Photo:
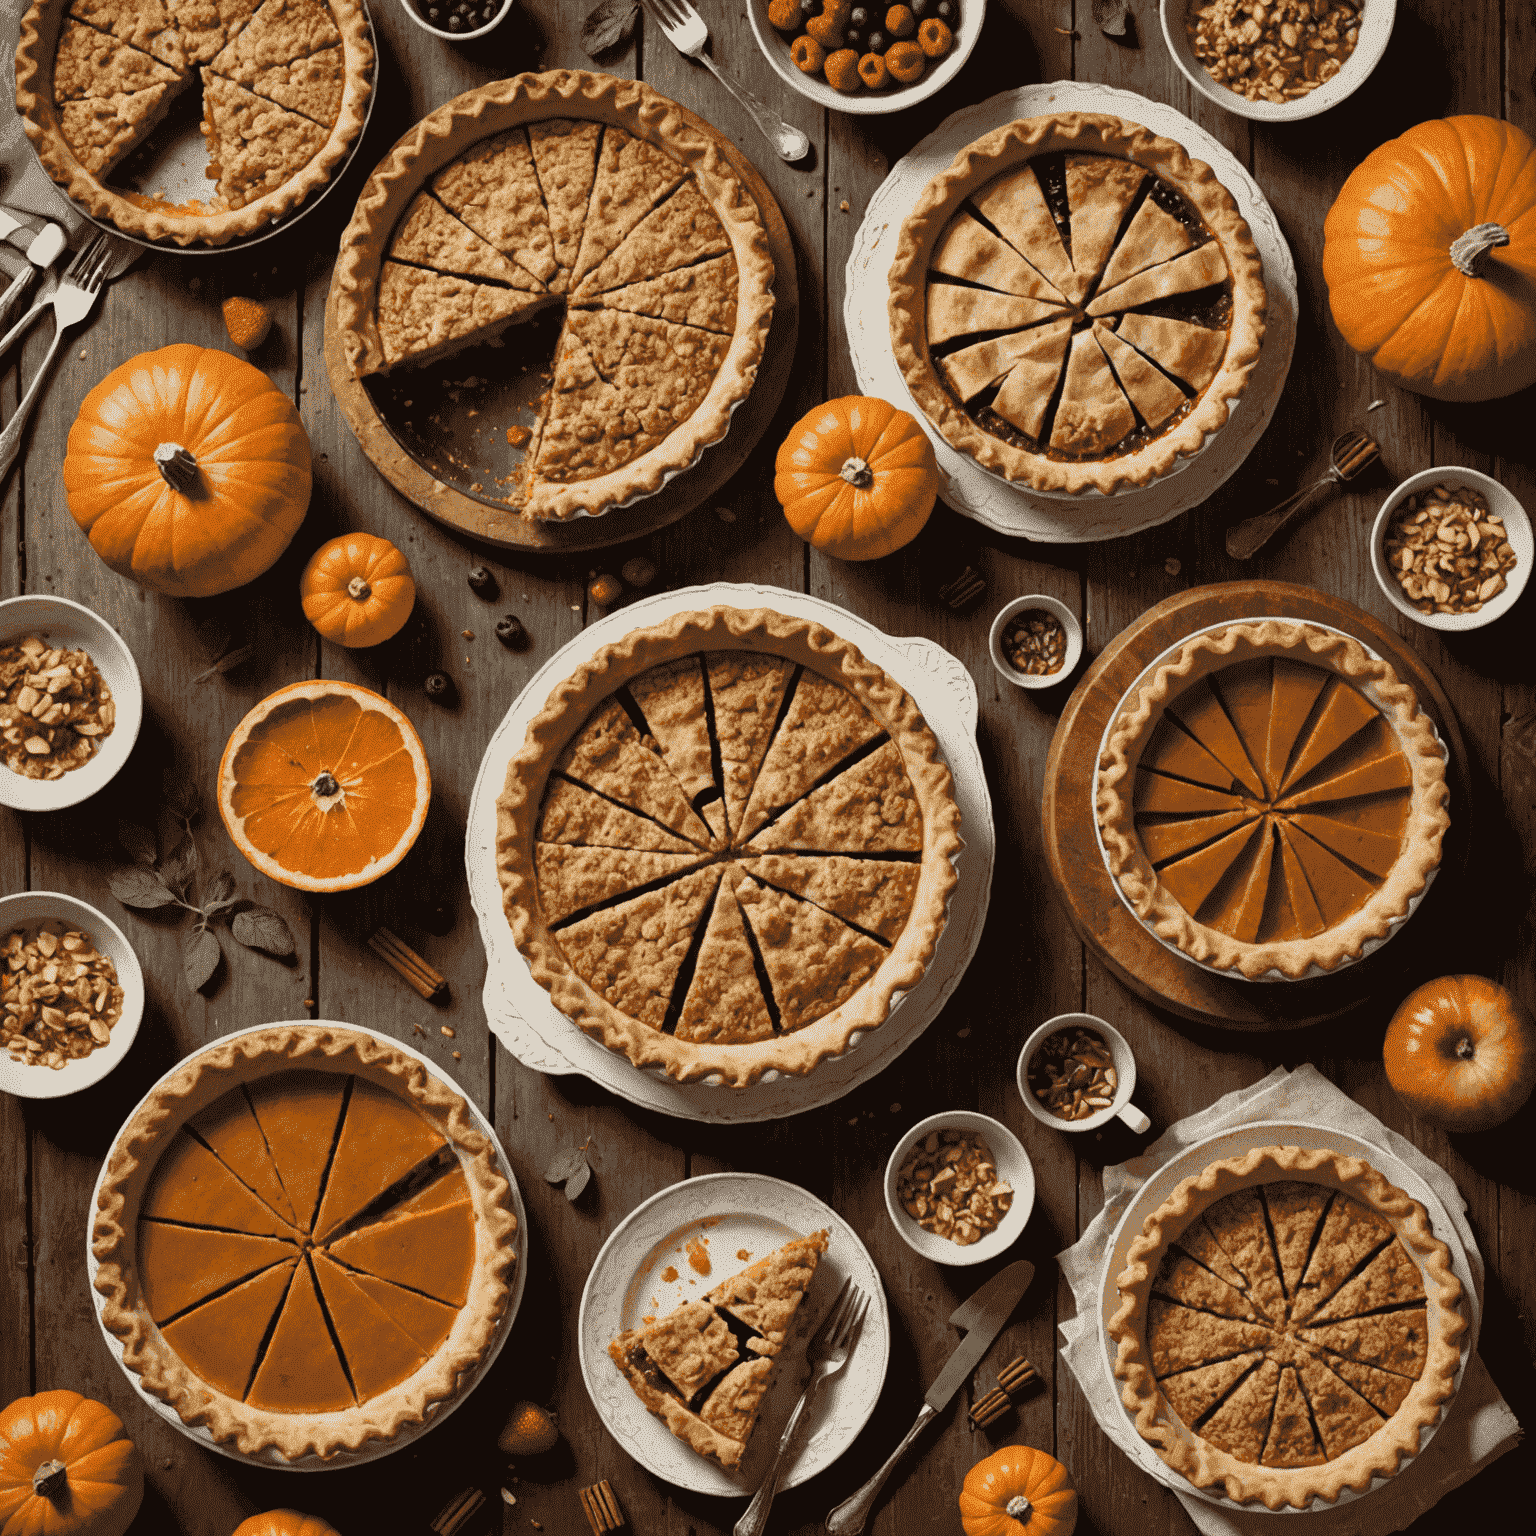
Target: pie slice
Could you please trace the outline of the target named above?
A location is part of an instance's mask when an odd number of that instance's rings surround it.
[[[1330,1370],[1347,1382],[1382,1415],[1389,1418],[1403,1405],[1413,1384],[1410,1379],[1337,1355],[1325,1354],[1322,1361]]]
[[[682,1304],[665,1317],[643,1329],[640,1347],[685,1401],[695,1396],[701,1389],[741,1360],[732,1331],[710,1301],[699,1300]]]
[[[1218,1201],[1205,1212],[1205,1223],[1234,1266],[1244,1277],[1248,1295],[1263,1316],[1278,1324],[1286,1320],[1286,1298],[1274,1249],[1269,1233],[1262,1199],[1257,1189],[1240,1189]]]
[[[1101,278],[1100,287],[1107,290],[1115,287],[1137,273],[1170,260],[1188,250],[1194,243],[1195,237],[1188,225],[1164,209],[1155,196],[1148,195],[1137,210],[1111,255]]]
[[[1266,1184],[1263,1188],[1263,1196],[1280,1264],[1282,1280],[1288,1297],[1295,1298],[1299,1290],[1318,1226],[1325,1216],[1332,1194],[1330,1189],[1323,1185],[1287,1180]]]
[[[1065,320],[1046,324],[1026,333],[1013,365],[1004,378],[990,408],[1012,426],[1038,440],[1043,432],[1046,413],[1063,369],[1072,339],[1072,321]]]
[[[1294,824],[1286,824],[1284,832],[1297,857],[1327,926],[1336,925],[1366,904],[1373,894],[1373,887],[1353,869]]]
[[[614,288],[663,274],[709,257],[725,256],[732,251],[731,242],[709,202],[692,180],[686,180],[666,199],[647,213],[614,250],[583,276],[574,297],[591,297]]]
[[[142,52],[150,55],[181,77],[196,60],[188,58],[181,33],[161,0],[70,0],[68,7],[69,16]],[[250,10],[255,8],[256,0],[248,0]]]
[[[559,931],[556,940],[574,970],[591,988],[620,1011],[659,1030],[664,1025],[679,976],[695,932],[722,875],[718,867],[708,867],[612,907],[604,908]]]
[[[1264,1451],[1273,1408],[1277,1398],[1281,1367],[1267,1357],[1199,1428],[1201,1438],[1241,1461],[1258,1463]]]
[[[1183,381],[1197,394],[1205,389],[1219,369],[1228,345],[1227,333],[1169,317],[1132,313],[1123,316],[1117,331],[1121,338],[1156,363],[1166,372]]]
[[[625,311],[732,336],[737,321],[739,292],[738,270],[733,255],[716,257],[601,293],[597,300],[603,307]]]
[[[288,63],[262,69],[240,82],[254,93],[302,115],[327,128],[333,127],[340,115],[346,88],[345,49],[339,45]]]
[[[1306,1397],[1303,1393],[1295,1366],[1286,1366],[1282,1370],[1268,1435],[1260,1460],[1264,1466],[1290,1467],[1319,1465],[1329,1459],[1314,1428]]]
[[[1265,1321],[1254,1309],[1244,1292],[1218,1276],[1175,1248],[1170,1248],[1154,1280],[1152,1293],[1194,1309],[1258,1323]]]
[[[470,1201],[468,1181],[461,1164],[453,1163],[442,1173],[407,1198],[384,1213],[391,1218],[407,1217]]]
[[[1327,805],[1332,802],[1383,794],[1412,787],[1412,770],[1404,754],[1395,743],[1365,761],[1319,781],[1305,789],[1292,791],[1279,802],[1282,809],[1290,810],[1309,805]],[[1326,814],[1337,814],[1330,809]]]
[[[745,1446],[752,1433],[762,1403],[775,1371],[775,1362],[769,1357],[743,1362],[731,1370],[701,1406],[699,1416],[703,1423],[729,1441]]]
[[[1343,1319],[1388,1307],[1414,1301],[1423,1302],[1425,1295],[1419,1269],[1400,1241],[1394,1239],[1313,1314],[1314,1321],[1318,1323]]]
[[[829,1232],[823,1229],[808,1236],[794,1239],[717,1285],[706,1297],[714,1306],[728,1313],[761,1338],[749,1342],[748,1349],[765,1354],[777,1353],[786,1341],[788,1332],[828,1244]]]
[[[1177,1240],[1178,1247],[1216,1275],[1238,1290],[1246,1290],[1246,1280],[1234,1266],[1201,1217],[1197,1219],[1182,1232]]]
[[[1020,330],[1062,316],[1061,304],[1023,296],[942,283],[933,283],[928,286],[926,302],[926,335],[931,346],[963,336],[987,332]]]
[[[197,1376],[222,1393],[239,1401],[244,1398],[275,1315],[283,1304],[299,1264],[298,1255],[264,1271],[167,1324],[160,1332],[171,1349]]]
[[[481,237],[545,285],[550,283],[560,269],[555,257],[549,221],[526,131],[521,126],[487,138],[433,175],[430,187],[440,201]]]
[[[1275,657],[1272,705],[1263,766],[1265,779],[1273,793],[1278,793],[1287,776],[1286,772],[1296,744],[1319,698],[1329,681],[1329,674],[1321,668],[1293,661],[1285,657]]]
[[[1186,1425],[1193,1425],[1216,1406],[1248,1372],[1265,1357],[1257,1351],[1250,1351],[1229,1358],[1175,1373],[1161,1379],[1158,1385],[1168,1404]]]
[[[1208,681],[1202,681],[1182,693],[1169,707],[1169,712],[1179,724],[1215,758],[1249,794],[1261,800],[1265,798],[1265,790],[1259,775],[1248,759],[1237,733]]]
[[[1326,699],[1313,727],[1296,752],[1281,787],[1282,791],[1302,780],[1336,751],[1369,726],[1382,726],[1382,716],[1363,693],[1343,682],[1337,682]]]
[[[1242,802],[1236,795],[1149,771],[1144,767],[1138,772],[1133,803],[1137,815],[1209,816],[1242,808]]]
[[[1273,658],[1262,657],[1223,668],[1212,680],[1212,686],[1226,715],[1236,732],[1245,761],[1257,772],[1263,798],[1272,798],[1273,788],[1265,774],[1266,749],[1273,704]]]
[[[260,0],[164,0],[164,9],[177,29],[187,66],[206,64],[248,23],[260,4]],[[130,9],[141,4],[140,0],[107,0],[107,4],[116,4]],[[145,5],[153,6],[156,0],[141,0]],[[77,2],[76,15],[81,13]]]
[[[601,123],[568,119],[551,119],[529,124],[528,131],[531,151],[547,212],[555,258],[561,270],[551,284],[555,292],[566,292],[578,257],[582,230],[596,174],[598,149],[603,132]]]
[[[327,6],[320,0],[264,0],[252,17],[207,65],[215,73],[255,90],[258,80],[270,71],[283,69],[295,61],[341,46],[342,38]]]
[[[1303,1361],[1298,1368],[1315,1425],[1328,1459],[1335,1459],[1368,1438],[1385,1424],[1384,1418],[1344,1380],[1318,1361],[1309,1359]]]
[[[357,1400],[327,1323],[309,1263],[300,1265],[289,1288],[271,1338],[245,1399],[252,1406],[272,1413],[311,1414],[340,1411],[352,1407]]]
[[[218,192],[231,209],[238,209],[280,188],[314,159],[328,141],[328,129],[205,69],[203,73],[204,132],[209,144],[209,174],[217,180]]]
[[[754,953],[734,890],[735,878],[722,878],[699,951],[695,970],[674,1034],[679,1039],[703,1043],[738,1044],[771,1038],[776,1031],[757,974]]]
[[[594,791],[633,806],[674,832],[705,847],[710,843],[710,831],[693,810],[676,779],[656,752],[649,748],[619,701],[611,698],[597,708],[556,760],[555,771]]]
[[[888,952],[883,945],[854,929],[823,909],[747,879],[734,889],[754,935],[784,1032],[800,1029],[831,1012],[848,1000],[879,968]]]
[[[414,197],[397,227],[388,252],[395,262],[409,263],[453,276],[499,283],[528,292],[543,292],[543,285],[493,247],[425,191]]]
[[[1422,1375],[1428,1358],[1427,1312],[1424,1306],[1335,1322],[1304,1326],[1298,1335],[1303,1341],[1358,1362],[1398,1375],[1416,1379]]]
[[[1172,1374],[1248,1352],[1265,1349],[1274,1337],[1268,1327],[1240,1319],[1224,1318],[1155,1297],[1148,1304],[1147,1337],[1153,1372],[1159,1380]]]
[[[1223,791],[1235,791],[1238,787],[1232,774],[1196,741],[1166,717],[1156,728],[1141,756],[1140,766],[1177,778],[1184,779]]]
[[[140,1290],[151,1318],[159,1325],[212,1296],[272,1266],[298,1257],[292,1244],[274,1238],[143,1221],[139,1227],[137,1257]]]
[[[219,1159],[189,1133],[178,1133],[160,1159],[140,1207],[140,1218],[274,1237],[292,1237],[292,1228],[252,1193]]]
[[[325,1172],[334,1148],[348,1079],[340,1074],[311,1069],[294,1069],[252,1083],[249,1087],[251,1105],[273,1157],[300,1230],[311,1230]]]
[[[348,1267],[400,1285],[456,1307],[466,1304],[474,1265],[477,1226],[473,1206],[467,1199],[423,1210],[402,1208],[380,1221],[343,1236],[328,1246],[331,1256]]]
[[[648,142],[611,125],[604,129],[590,202],[587,207],[577,259],[573,268],[570,287],[573,292],[591,271],[598,267],[648,213],[686,179],[689,171],[678,161]]]
[[[314,1273],[334,1337],[359,1402],[378,1396],[415,1373],[429,1358],[421,1345],[359,1286],[355,1278],[321,1252],[313,1257]]]
[[[1198,851],[1161,867],[1158,872],[1159,880],[1173,898],[1192,917],[1198,916],[1199,910],[1241,858],[1265,824],[1261,819],[1253,819]]]
[[[88,25],[66,19],[60,32],[53,76],[55,104],[95,97],[129,95],[156,85],[180,88],[182,75],[150,55]]]
[[[98,179],[103,178],[154,129],[172,103],[177,90],[168,84],[157,84],[130,94],[89,98],[63,103],[58,110],[61,132],[79,164]]]
[[[1214,842],[1220,837],[1254,820],[1257,812],[1244,808],[1239,810],[1189,818],[1171,822],[1137,823],[1137,830],[1147,856],[1156,866]]]
[[[1281,822],[1276,824],[1276,834],[1281,856],[1281,868],[1284,896],[1274,937],[1281,940],[1312,937],[1324,930],[1326,924],[1286,828]]]
[[[286,1221],[293,1221],[294,1214],[261,1130],[243,1090],[237,1089],[222,1097],[190,1121],[189,1128],[240,1180]]]
[[[1079,294],[1090,291],[1106,265],[1125,214],[1141,188],[1147,173],[1134,163],[1105,156],[1069,154],[1065,156],[1065,181],[1069,212],[1071,257]]]
[[[1262,831],[1240,892],[1234,890],[1231,901],[1213,918],[1213,925],[1242,942],[1255,943],[1268,902],[1275,844],[1272,816],[1265,816]]]
[[[567,324],[560,343],[547,411],[524,461],[533,465],[531,480],[562,483],[612,472],[663,440],[665,432],[645,431],[637,414],[625,408],[614,385],[600,375],[586,347]]]
[[[1183,294],[1195,292],[1227,279],[1229,270],[1217,242],[1209,242],[1173,259],[1135,274],[1112,288],[1103,288],[1086,307],[1088,315],[1102,316]],[[1119,328],[1124,335],[1124,321]]]
[[[1293,1323],[1305,1321],[1333,1296],[1351,1275],[1372,1253],[1388,1244],[1393,1235],[1392,1229],[1373,1212],[1346,1196],[1337,1194],[1329,1207],[1304,1276],[1293,1297],[1290,1316]]]
[[[898,747],[889,740],[795,804],[752,838],[745,851],[748,855],[777,850],[808,850],[859,854],[920,852],[923,845],[923,815]]]
[[[1028,359],[1031,366],[1028,378],[1039,377],[1042,384],[1056,354],[1064,352],[1070,332],[1070,320],[1032,330],[1017,331],[984,340],[946,354],[937,360],[937,366],[951,389],[962,401],[969,401],[1003,378]],[[1061,369],[1058,360],[1045,391],[1046,401]]]
[[[621,849],[674,853],[697,853],[695,845],[672,833],[658,823],[570,780],[551,776],[541,808],[537,836],[542,844],[583,845]]]
[[[1082,330],[1073,337],[1060,399],[1055,413],[1050,441],[1052,447],[1064,453],[1101,454],[1136,430],[1136,415],[1091,330]]]
[[[375,1303],[393,1322],[413,1339],[427,1355],[434,1354],[450,1332],[458,1315],[458,1310],[415,1291],[358,1271],[347,1271],[349,1279]],[[325,1265],[334,1265],[327,1254],[318,1261],[323,1272]]]
[[[553,925],[635,889],[687,873],[703,856],[697,849],[685,854],[540,842],[535,854],[541,905],[547,923]]]
[[[930,261],[931,272],[1006,293],[1045,302],[1060,302],[1061,296],[1037,268],[1024,259],[1015,248],[962,210],[950,224],[938,241]]]
[[[858,859],[835,855],[803,856],[779,854],[767,854],[742,860],[743,869],[761,882],[788,891],[833,913],[850,924],[893,944],[904,929],[911,912],[921,872],[918,864],[877,859]]]
[[[706,684],[700,655],[689,655],[650,669],[629,684],[629,691],[661,753],[663,759],[678,780],[690,803],[698,804],[700,797],[719,792],[714,778],[706,701]],[[718,837],[726,831],[723,825],[712,829]]]
[[[1109,360],[1120,385],[1131,401],[1144,425],[1155,430],[1171,419],[1187,403],[1183,390],[1101,321],[1094,321],[1093,333]]]
[[[1300,829],[1333,853],[1380,879],[1385,879],[1399,858],[1401,851],[1401,838],[1354,824],[1348,820],[1324,814],[1302,813],[1288,816],[1289,825]]]
[[[724,794],[730,831],[734,837],[740,833],[746,806],[770,743],[793,668],[786,659],[761,653],[727,651],[706,653],[705,666],[713,707],[715,737],[720,751]]]
[[[1074,269],[1032,166],[1026,165],[991,180],[972,200],[981,213],[1006,240],[1025,256],[1055,290],[1073,304],[1081,301],[1085,291]],[[1040,296],[1049,297],[1049,291],[1042,291]]]
[[[525,318],[546,303],[545,296],[477,282],[386,259],[382,264],[378,304],[378,328],[386,369],[402,365],[420,366],[456,350],[491,339],[512,322]]]

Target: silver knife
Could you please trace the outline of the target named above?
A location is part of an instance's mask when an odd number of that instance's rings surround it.
[[[1032,1263],[1019,1260],[998,1273],[952,1314],[949,1322],[967,1334],[929,1389],[913,1427],[878,1471],[850,1498],[830,1512],[825,1523],[826,1536],[856,1536],[862,1530],[883,1485],[898,1462],[930,1422],[941,1412],[962,1384],[966,1382],[1003,1329],[1036,1272]]]

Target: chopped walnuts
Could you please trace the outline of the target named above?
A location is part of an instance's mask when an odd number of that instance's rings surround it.
[[[997,1228],[1012,1203],[1013,1189],[999,1174],[989,1148],[979,1135],[966,1130],[932,1131],[908,1153],[897,1175],[897,1197],[921,1228],[966,1247]]]
[[[1518,562],[1501,517],[1489,510],[1486,500],[1476,491],[1437,484],[1421,496],[1409,496],[1394,512],[1385,531],[1384,548],[1386,562],[1410,603],[1424,613],[1474,614],[1507,586],[1507,574]]]
[[[8,933],[3,946],[4,971],[0,981],[0,1041],[18,1062],[61,1069],[69,1059],[83,1058],[110,1041],[111,1030],[121,1016],[124,996],[113,962],[96,950],[90,936],[51,919],[43,923],[29,940],[20,928]]]
[[[1098,1032],[1084,1027],[1070,1027],[1052,1032],[1038,1047],[1028,1063],[1026,1075],[1031,1092],[1047,1112],[1063,1120],[1083,1119],[1112,1107],[1119,1083],[1110,1049]]]
[[[1283,103],[1301,98],[1339,73],[1359,40],[1361,0],[1211,0],[1192,5],[1185,24],[1194,54],[1215,81],[1248,100]]]
[[[1027,675],[1050,675],[1060,670],[1066,657],[1067,639],[1065,628],[1055,615],[1043,609],[1028,609],[1017,614],[1009,621],[1000,638],[1000,645],[1007,660],[1015,669]]]
[[[110,690],[87,652],[50,647],[36,635],[28,637],[0,648],[0,763],[27,778],[53,780],[89,761],[115,725],[115,704]]]

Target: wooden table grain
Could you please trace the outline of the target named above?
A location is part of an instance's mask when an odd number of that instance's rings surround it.
[[[643,78],[730,134],[773,186],[797,245],[801,294],[800,356],[776,429],[715,501],[664,532],[595,556],[511,560],[467,545],[413,510],[370,469],[333,404],[322,367],[322,313],[337,234],[367,168],[409,124],[462,89],[528,68],[591,67],[578,42],[586,0],[522,0],[495,35],[462,50],[430,39],[390,0],[373,0],[382,51],[378,107],[346,192],[294,233],[247,256],[150,259],[109,291],[100,316],[65,352],[0,505],[0,593],[60,592],[89,604],[119,627],[143,667],[147,723],[129,771],[77,812],[0,821],[2,887],[61,888],[100,905],[125,927],[143,960],[150,998],[138,1045],[111,1079],[78,1097],[38,1105],[0,1097],[0,1398],[68,1386],[112,1403],[147,1456],[149,1489],[133,1535],[225,1536],[252,1510],[297,1504],[347,1531],[419,1532],[449,1497],[473,1482],[490,1494],[487,1529],[581,1534],[578,1487],[609,1478],[636,1533],[711,1536],[728,1531],[741,1506],[676,1492],[629,1459],[597,1422],[575,1360],[575,1305],[604,1235],[638,1202],[674,1180],[719,1169],[751,1169],[796,1181],[835,1203],[875,1254],[893,1306],[892,1364],[876,1416],[837,1467],[777,1501],[774,1529],[807,1535],[883,1458],[955,1342],[946,1317],[982,1274],[920,1262],[893,1234],[883,1209],[880,1174],[893,1141],[915,1119],[944,1107],[975,1106],[1008,1122],[1035,1160],[1038,1206],[1014,1255],[1033,1258],[1040,1275],[975,1381],[978,1394],[1012,1353],[1035,1361],[1046,1383],[995,1436],[968,1433],[960,1401],[895,1475],[870,1529],[878,1536],[959,1529],[954,1499],[963,1472],[993,1445],[1022,1439],[1064,1459],[1081,1493],[1080,1532],[1140,1536],[1191,1529],[1176,1500],[1112,1449],[1056,1358],[1056,1322],[1072,1305],[1051,1263],[1099,1208],[1102,1169],[1140,1146],[1126,1136],[1069,1140],[1034,1122],[1015,1096],[1012,1065],[1022,1038],[1047,1015],[1083,1008],[1110,1019],[1139,1053],[1139,1100],[1159,1128],[1283,1063],[1309,1060],[1453,1173],[1490,1268],[1482,1355],[1522,1417],[1536,1399],[1536,1185],[1527,1146],[1532,1110],[1502,1131],[1454,1139],[1410,1119],[1386,1086],[1379,1055],[1390,990],[1345,1023],[1269,1038],[1223,1033],[1159,1016],[1090,960],[1046,887],[1039,818],[1042,774],[1062,691],[1028,694],[997,681],[985,654],[990,613],[1020,592],[1051,592],[1082,614],[1090,657],[1151,604],[1190,586],[1249,574],[1310,584],[1359,604],[1406,636],[1455,703],[1472,758],[1479,832],[1463,903],[1413,942],[1439,950],[1443,969],[1494,974],[1536,1005],[1536,605],[1483,634],[1441,637],[1398,618],[1375,589],[1365,554],[1369,523],[1392,480],[1434,464],[1467,464],[1496,475],[1536,508],[1530,396],[1481,407],[1436,406],[1374,377],[1332,329],[1320,271],[1324,214],[1347,173],[1373,146],[1421,119],[1465,111],[1506,117],[1536,132],[1536,14],[1527,0],[1401,0],[1388,55],[1355,98],[1311,124],[1254,126],[1197,98],[1166,56],[1153,0],[1134,0],[1130,43],[1101,36],[1085,0],[993,0],[973,60],[937,98],[887,119],[830,115],[783,91],[756,49],[741,0],[700,0],[717,60],[812,137],[808,161],[782,165],[729,94],[649,28],[600,67]],[[981,693],[980,739],[998,815],[997,882],[982,950],[940,1019],[890,1069],[831,1108],[768,1126],[708,1128],[635,1111],[580,1078],[545,1079],[520,1067],[487,1034],[479,1000],[485,962],[464,888],[466,802],[489,734],[538,664],[590,620],[585,580],[643,551],[670,587],[712,578],[765,580],[837,602],[894,634],[929,634],[969,666]],[[791,535],[770,493],[777,430],[824,397],[857,391],[842,332],[843,271],[863,206],[891,163],[955,109],[1020,83],[1067,77],[1111,84],[1174,104],[1251,167],[1292,244],[1300,277],[1301,328],[1289,385],[1271,426],[1245,467],[1206,505],[1157,530],[1115,543],[1053,549],[1005,540],[941,507],[913,546],[871,566],[824,560]],[[244,1466],[197,1449],[143,1406],[108,1353],[94,1322],[83,1261],[89,1191],[116,1128],[148,1083],[185,1053],[236,1027],[307,1016],[362,1022],[424,1047],[494,1119],[529,1203],[531,1263],[524,1307],[503,1358],[463,1409],[408,1450],[363,1469],[299,1476]],[[179,977],[183,923],[118,907],[106,887],[118,819],[155,819],[164,769],[210,787],[224,739],[246,710],[277,686],[307,675],[349,678],[389,694],[418,725],[434,772],[434,806],[417,849],[391,876],[358,893],[313,900],[263,881],[239,858],[214,815],[197,824],[203,871],[230,870],[241,893],[282,910],[298,938],[298,959],[283,965],[232,944],[213,986],[193,996]],[[253,291],[272,302],[278,323],[254,360],[299,401],[317,456],[314,504],[292,549],[265,578],[226,599],[184,604],[141,591],[97,562],[66,512],[59,475],[66,434],[82,394],[130,354],[179,340],[227,348],[217,301]],[[397,642],[357,654],[324,645],[300,617],[294,586],[303,561],[324,537],[351,528],[387,535],[409,555],[420,592],[415,617]],[[1337,431],[1363,423],[1384,443],[1386,469],[1332,500],[1243,569],[1224,556],[1222,531],[1316,474]],[[1441,1503],[1433,1521],[1486,1526],[1516,1509],[1533,1467],[1530,1451],[1515,1452]],[[524,1396],[555,1406],[564,1436],[558,1452],[508,1471],[493,1443],[507,1406]],[[366,947],[383,922],[451,979],[447,1005],[424,1005]],[[589,1142],[594,1186],[573,1206],[541,1176],[558,1154]],[[987,601],[962,617],[943,608],[935,589],[967,563],[986,578]],[[519,613],[534,642],[524,654],[503,650],[490,633],[502,612]],[[491,605],[468,590],[466,571],[484,557],[503,594]],[[254,657],[222,677],[200,678],[222,648],[246,641]],[[439,667],[458,681],[452,708],[427,701],[421,679]],[[18,398],[15,364],[0,380],[0,417]],[[27,378],[47,342],[36,336],[21,362]]]

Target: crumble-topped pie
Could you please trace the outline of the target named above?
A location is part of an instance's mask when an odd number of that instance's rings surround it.
[[[608,1345],[608,1353],[647,1409],[680,1441],[731,1471],[740,1465],[792,1323],[829,1242],[827,1229],[793,1240],[712,1289],[703,1299],[683,1303],[666,1316],[620,1334]]]
[[[531,519],[593,514],[654,491],[721,437],[755,380],[772,313],[774,268],[760,211],[720,149],[679,107],[638,82],[573,71],[523,75],[463,94],[421,121],[374,172],[342,241],[336,277],[339,322],[347,365],[360,378],[427,363],[489,341],[553,305],[564,313],[549,365],[550,377],[509,502]]]
[[[22,23],[17,65],[17,107],[46,171],[88,213],[140,238],[214,244],[256,232],[295,207],[336,172],[361,130],[375,63],[361,0],[85,0],[34,0]],[[200,83],[211,180],[216,182],[216,200],[177,206],[108,185],[114,169],[149,137],[180,95]]]
[[[1198,961],[1252,979],[1272,971],[1292,980],[1359,956],[1368,942],[1388,936],[1437,868],[1448,821],[1444,752],[1412,689],[1350,636],[1298,621],[1262,618],[1196,635],[1132,691],[1109,728],[1099,766],[1096,812],[1109,868],[1139,916],[1163,939]]]
[[[918,406],[950,444],[992,471],[1040,490],[1073,492],[1150,484],[1224,424],[1259,358],[1266,305],[1262,265],[1248,226],[1211,169],[1137,123],[1099,114],[1065,113],[1010,123],[969,145],[927,187],[904,223],[890,275],[889,320],[896,359]]]
[[[343,1026],[277,1026],[216,1045],[190,1058],[151,1093],[120,1133],[108,1157],[92,1235],[105,1326],[124,1343],[124,1365],[185,1420],[249,1455],[274,1446],[284,1457],[332,1456],[421,1423],[432,1406],[453,1397],[490,1348],[509,1299],[516,1224],[507,1183],[463,1099],[403,1052]]]
[[[1108,1326],[1124,1403],[1159,1456],[1198,1487],[1222,1489],[1230,1499],[1301,1508],[1390,1475],[1419,1450],[1421,1430],[1434,1425],[1453,1395],[1466,1326],[1461,1285],[1423,1207],[1362,1160],[1325,1150],[1272,1145],[1208,1165],[1147,1218],[1116,1281],[1121,1299]]]
[[[554,691],[511,763],[498,805],[498,863],[506,912],[518,947],[559,1011],[610,1048],[686,1082],[715,1075],[737,1087],[772,1069],[798,1074],[847,1049],[852,1034],[882,1025],[898,996],[917,985],[935,951],[956,877],[960,814],[936,738],[897,682],[822,625],[765,610],[717,609],[681,614],[602,649]]]

